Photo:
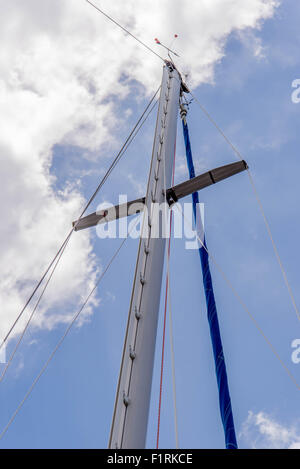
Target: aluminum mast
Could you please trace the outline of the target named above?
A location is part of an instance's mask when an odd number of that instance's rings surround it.
[[[150,217],[154,202],[160,204],[165,201],[164,187],[170,187],[174,157],[181,82],[180,75],[170,62],[166,62],[164,67],[150,170],[145,201],[147,209],[144,214],[143,224],[148,224],[148,238],[141,237],[139,244],[136,266],[121,365],[109,442],[109,448],[113,449],[126,448],[145,448],[152,380],[156,338],[166,239],[162,236],[156,237],[150,235],[159,228],[153,225],[158,222],[158,217]]]

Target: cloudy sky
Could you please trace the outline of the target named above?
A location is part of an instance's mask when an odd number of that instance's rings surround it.
[[[1,11],[0,20],[0,160],[1,176],[0,193],[2,202],[0,295],[1,335],[5,334],[77,216],[161,81],[162,62],[102,16],[84,0],[0,0]],[[160,54],[165,52],[154,43],[155,37],[168,44],[178,34],[173,46],[180,55],[178,66],[197,96],[240,150],[251,168],[296,299],[300,304],[298,239],[300,234],[298,202],[299,197],[298,174],[299,122],[300,104],[291,102],[292,82],[299,77],[299,43],[298,20],[300,9],[297,1],[253,0],[241,2],[237,0],[152,0],[150,10],[148,1],[94,1]],[[0,444],[1,447],[106,447],[109,432],[138,241],[129,239],[71,334]],[[291,361],[291,342],[300,337],[300,326],[285,286],[246,173],[200,193],[205,206],[205,222],[208,247],[286,364],[300,384],[300,366]],[[296,447],[300,445],[299,391],[268,347],[216,269],[212,267],[237,431],[240,447]],[[182,240],[173,240],[171,257],[171,291],[173,307],[178,400],[179,440],[181,447],[220,448],[224,446],[198,257],[196,252],[186,251]],[[74,235],[21,348],[0,387],[1,416],[0,427],[4,427],[82,300],[87,294],[119,244],[120,240],[100,240],[92,229]],[[90,209],[105,201],[117,203],[119,193],[128,194],[129,199],[140,196],[147,181],[155,119],[154,113]],[[196,168],[200,171],[236,161],[235,156],[193,101],[188,118]],[[174,447],[170,358],[167,349],[162,418],[161,447]],[[156,429],[161,324],[160,320],[147,445],[153,448]],[[187,177],[181,128],[178,124],[176,180],[181,181]],[[20,321],[8,346],[8,354],[24,324]]]

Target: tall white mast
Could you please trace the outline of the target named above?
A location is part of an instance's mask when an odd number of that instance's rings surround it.
[[[149,235],[147,239],[140,239],[125,339],[112,423],[109,445],[110,449],[127,448],[145,448],[152,379],[158,318],[166,239],[162,236],[154,238],[150,235],[158,228],[153,224],[158,222],[157,217],[151,218],[151,207],[154,202],[161,204],[165,201],[164,187],[171,187],[171,181],[176,139],[177,120],[181,82],[180,76],[171,64],[167,63],[164,67],[151,164],[145,202],[148,213],[145,210],[144,223],[148,223]]]

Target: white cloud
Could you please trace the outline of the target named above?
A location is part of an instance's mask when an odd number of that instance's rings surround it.
[[[161,62],[99,14],[83,0],[9,0],[0,0],[1,13],[0,24],[0,39],[2,46],[0,50],[0,149],[2,220],[0,239],[1,270],[0,275],[0,300],[1,330],[5,332],[19,311],[32,288],[64,237],[84,202],[80,192],[66,181],[66,190],[57,193],[54,186],[55,175],[51,170],[54,144],[73,145],[81,148],[83,154],[94,158],[116,147],[118,127],[128,118],[128,107],[122,111],[115,101],[123,101],[138,81],[139,99],[151,94],[157,87],[161,74]],[[213,81],[213,66],[222,58],[226,39],[231,32],[258,27],[262,21],[272,16],[277,5],[276,0],[192,0],[185,2],[178,0],[152,0],[150,9],[147,0],[110,1],[104,0],[99,5],[159,52],[164,53],[153,41],[156,36],[167,44],[176,32],[180,36],[174,47],[182,57],[177,63],[190,74],[190,82],[196,85],[204,81]],[[73,238],[58,272],[57,279],[49,289],[41,314],[36,318],[36,326],[49,327],[66,320],[74,306],[86,293],[93,283],[96,273],[96,261],[92,253],[90,233],[81,233]]]
[[[263,45],[262,39],[251,29],[245,29],[247,30],[239,31],[238,36],[240,40],[244,45],[245,47],[249,49],[254,56],[258,59],[262,59],[266,58],[267,51]]]
[[[247,418],[242,427],[242,430],[239,437],[249,446],[253,449],[296,449],[300,448],[300,426],[298,425],[285,426],[278,422],[274,418],[263,412],[254,413],[250,411]]]

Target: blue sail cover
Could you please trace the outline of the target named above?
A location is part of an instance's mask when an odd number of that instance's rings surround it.
[[[219,402],[221,417],[224,429],[226,449],[238,449],[236,438],[233,416],[225,363],[215,300],[214,295],[211,275],[210,271],[208,253],[204,247],[200,246],[199,251],[201,262],[205,295],[207,307],[207,313],[210,330],[219,393]],[[190,178],[194,178],[195,174],[188,129],[187,123],[183,119],[183,129],[186,151],[186,155]],[[193,203],[193,210],[196,227],[197,221],[201,223],[198,192],[192,193]],[[201,236],[200,238],[206,248],[206,241],[203,233],[203,240]]]

